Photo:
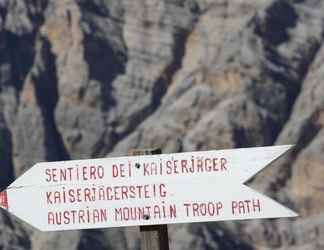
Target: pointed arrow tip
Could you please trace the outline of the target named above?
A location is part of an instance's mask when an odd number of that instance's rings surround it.
[[[275,148],[276,146],[279,150],[280,148],[281,154],[283,154],[295,147],[295,145],[293,144],[286,144],[288,145],[284,145],[272,146]]]
[[[282,217],[282,218],[286,217],[288,218],[297,217],[300,215],[298,214],[292,210],[278,203],[277,204],[277,205],[281,205],[281,212],[279,212],[283,215],[282,216],[278,216],[278,218]]]
[[[299,217],[299,214],[291,210],[290,209],[290,213],[289,217]]]
[[[251,151],[246,153],[251,157],[248,157],[250,162],[250,165],[246,165],[246,166],[241,168],[243,169],[239,172],[237,172],[239,180],[242,184],[246,182],[264,168],[282,156],[296,146],[292,144],[287,144],[289,145],[283,145],[269,146],[252,148],[248,148],[244,149],[247,150]]]
[[[295,147],[295,144],[290,144],[286,145],[283,145],[286,147],[287,151]]]
[[[6,210],[8,209],[8,203],[7,192],[6,190],[1,192],[0,193],[0,207]]]

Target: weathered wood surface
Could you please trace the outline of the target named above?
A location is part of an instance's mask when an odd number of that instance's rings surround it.
[[[141,250],[169,250],[168,230],[167,225],[154,225],[152,226],[140,226],[141,242]],[[157,154],[161,154],[161,150],[159,149],[152,149],[136,150],[134,149],[129,152],[130,155],[142,155]]]

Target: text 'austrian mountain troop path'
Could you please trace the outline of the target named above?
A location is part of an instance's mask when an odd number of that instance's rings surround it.
[[[94,228],[146,225],[246,219],[288,217],[297,216],[294,212],[244,185],[246,181],[266,166],[289,150],[291,145],[263,147],[209,151],[123,157],[38,163],[15,181],[0,195],[1,207],[40,230],[47,231]]]

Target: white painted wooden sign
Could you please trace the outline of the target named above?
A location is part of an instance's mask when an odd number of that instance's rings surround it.
[[[0,195],[0,202],[2,207],[26,222],[43,231],[146,225],[249,219],[287,217],[297,216],[295,213],[272,200],[250,189],[244,183],[263,168],[290,149],[289,146],[278,146],[211,151],[137,156],[38,163],[14,182],[4,191]]]

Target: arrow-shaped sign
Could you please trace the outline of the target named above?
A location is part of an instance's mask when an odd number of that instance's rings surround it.
[[[279,146],[196,152],[137,156],[38,163],[14,182],[4,191],[0,195],[0,201],[1,207],[39,229],[45,231],[109,227],[196,222],[209,221],[288,217],[297,216],[294,212],[245,186],[245,182],[259,171],[290,149],[290,146]]]

